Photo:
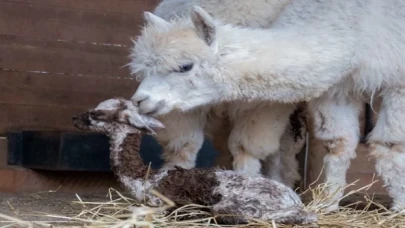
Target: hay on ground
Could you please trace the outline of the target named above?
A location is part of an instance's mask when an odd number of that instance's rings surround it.
[[[5,215],[0,215],[0,227],[85,227],[104,228],[111,227],[113,228],[124,227],[222,227],[294,227],[287,225],[277,224],[271,221],[262,221],[251,219],[249,224],[234,226],[226,226],[217,224],[216,219],[209,214],[206,207],[195,205],[187,205],[173,211],[169,214],[165,213],[173,204],[173,202],[156,192],[154,193],[163,199],[168,205],[160,208],[154,208],[136,201],[111,188],[108,193],[109,200],[106,202],[85,202],[77,195],[78,200],[73,203],[82,205],[83,209],[78,215],[71,217],[61,216],[54,214],[43,214],[37,213],[38,221],[25,221]],[[322,204],[326,199],[323,193],[326,185],[311,187],[301,195],[310,195],[311,200],[305,204],[307,209],[318,214],[318,223],[304,226],[294,226],[297,227],[405,227],[405,210],[397,213],[389,211],[386,207],[378,203],[374,202],[373,198],[365,194],[362,202],[357,202],[340,208],[340,211],[335,213],[321,213]],[[367,190],[374,182],[355,191],[349,191],[344,197]],[[356,209],[356,205],[361,203],[366,205],[360,210]],[[52,217],[54,221],[40,221],[45,217],[49,220]]]

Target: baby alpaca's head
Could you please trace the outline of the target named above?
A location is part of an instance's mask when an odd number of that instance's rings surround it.
[[[140,133],[155,134],[154,129],[164,128],[164,125],[158,121],[150,117],[138,114],[138,109],[129,101],[118,98],[116,99],[110,99],[102,102],[95,108],[72,118],[73,125],[77,128],[81,130],[111,134],[118,133]]]

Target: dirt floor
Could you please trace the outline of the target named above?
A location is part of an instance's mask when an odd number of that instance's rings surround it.
[[[6,215],[26,221],[43,221],[47,223],[56,220],[61,221],[48,215],[57,215],[71,217],[78,215],[81,212],[86,209],[79,203],[75,203],[75,201],[79,201],[75,194],[48,192],[40,192],[36,193],[0,193],[0,214]],[[80,200],[87,202],[104,202],[109,200],[107,195],[80,195]],[[6,223],[6,219],[0,217],[0,228]]]

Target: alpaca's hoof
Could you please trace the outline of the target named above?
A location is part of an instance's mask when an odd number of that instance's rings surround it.
[[[397,213],[405,210],[405,208],[404,204],[397,203],[393,203],[390,208],[391,211],[396,212],[397,212]]]

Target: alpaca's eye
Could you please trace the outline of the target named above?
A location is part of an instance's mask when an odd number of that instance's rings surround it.
[[[183,73],[186,72],[190,71],[193,67],[193,66],[192,62],[191,64],[187,64],[179,66],[179,70],[177,72]]]

